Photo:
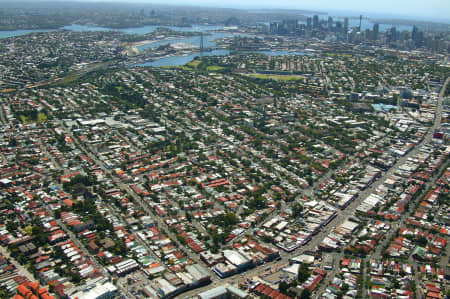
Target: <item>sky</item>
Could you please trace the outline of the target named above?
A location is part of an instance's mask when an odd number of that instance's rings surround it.
[[[450,22],[450,0],[351,0],[113,0],[119,2],[128,2],[153,3],[187,5],[192,5],[216,7],[243,8],[283,8],[316,10],[329,12],[335,15],[352,12],[356,15],[359,13],[365,13],[369,16],[379,17],[381,15],[388,17],[414,17],[426,20],[445,21]]]

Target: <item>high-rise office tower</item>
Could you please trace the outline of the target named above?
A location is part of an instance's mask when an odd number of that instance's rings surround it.
[[[307,20],[307,30],[311,30],[312,28],[312,18],[308,17]]]
[[[328,30],[331,31],[333,26],[333,19],[330,15],[330,17],[328,17],[328,21],[327,26],[328,24]]]
[[[413,41],[415,46],[418,47],[422,47],[423,45],[424,36],[422,31],[419,31],[418,27],[417,26],[413,26],[412,35],[411,37]]]
[[[424,33],[423,31],[419,31],[417,34],[417,36],[415,42],[416,47],[420,48],[421,47],[423,46],[424,42]]]
[[[270,25],[269,29],[270,33],[275,34],[279,33],[278,32],[278,22],[271,22]]]
[[[349,29],[349,20],[350,19],[346,18],[344,20],[344,32],[347,33]]]
[[[377,23],[373,25],[373,40],[378,40],[379,32],[379,24]]]
[[[373,34],[372,29],[371,31],[368,27],[364,32],[364,40],[372,40],[373,36]],[[361,33],[362,35],[362,32]]]
[[[296,31],[298,26],[298,21],[296,20],[283,20],[283,24],[286,30],[290,33],[292,33]]]
[[[313,18],[313,28],[315,29],[319,28],[319,19],[318,15],[314,15]]]
[[[389,42],[393,42],[397,41],[397,34],[396,27],[392,27],[390,30],[389,35]]]
[[[360,17],[359,30],[357,31],[361,32],[362,28],[362,20],[363,16],[361,14]]]
[[[419,32],[418,27],[414,25],[412,31],[412,39],[414,42],[417,38],[418,32]]]

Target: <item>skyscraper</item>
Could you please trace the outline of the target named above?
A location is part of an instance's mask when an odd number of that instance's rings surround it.
[[[328,17],[328,21],[327,26],[328,24],[328,30],[331,31],[333,26],[333,19],[330,15],[330,17]]]
[[[414,42],[417,38],[418,32],[418,27],[414,25],[412,31],[412,39]]]
[[[312,28],[312,18],[308,17],[307,20],[307,24],[306,27],[307,25],[307,30],[311,30]]]
[[[290,20],[283,20],[283,25],[286,30],[290,33],[292,33],[296,31],[298,26],[298,22],[297,20],[293,20],[289,19]]]
[[[344,33],[347,33],[349,28],[349,20],[350,19],[346,18],[344,20]]]
[[[411,37],[413,41],[415,46],[418,47],[422,47],[423,43],[424,36],[422,31],[419,31],[418,27],[417,26],[413,26],[412,35]]]
[[[392,27],[390,30],[389,35],[389,42],[393,42],[397,41],[397,34],[396,27]]]
[[[275,34],[279,33],[278,32],[278,22],[271,22],[270,25],[269,29],[270,33]]]
[[[373,26],[373,40],[378,40],[379,30],[379,24],[377,23],[376,22]]]
[[[415,46],[419,48],[423,46],[424,38],[424,33],[423,31],[419,31],[417,35],[417,37],[415,41]]]
[[[319,19],[318,15],[314,15],[313,18],[313,28],[315,29],[319,28]]]
[[[363,16],[361,14],[360,16],[360,20],[359,27],[358,31],[361,32],[362,28],[362,20]]]

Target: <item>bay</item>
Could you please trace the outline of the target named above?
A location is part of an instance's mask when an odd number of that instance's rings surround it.
[[[191,61],[195,58],[200,56],[199,52],[191,54],[185,56],[179,55],[170,56],[154,60],[154,61],[144,63],[137,65],[142,67],[149,66],[155,67],[174,66],[180,66],[185,64]],[[275,51],[245,51],[245,53],[252,53],[263,54],[269,56],[278,56],[299,55],[307,55],[302,52]],[[230,51],[223,49],[224,50],[215,50],[203,53],[203,56],[225,56],[230,54]]]
[[[22,36],[27,34],[39,32],[46,32],[55,31],[51,29],[47,30],[42,30],[36,29],[38,30],[14,30],[4,31],[0,31],[0,39],[18,36]]]

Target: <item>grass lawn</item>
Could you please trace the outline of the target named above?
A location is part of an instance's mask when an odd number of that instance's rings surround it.
[[[339,57],[337,56],[344,57],[352,57],[352,55],[351,54],[339,53],[327,53],[326,55],[329,57]]]
[[[224,67],[218,66],[208,66],[207,69],[209,71],[219,71],[224,69]]]
[[[191,70],[192,72],[193,68],[186,65],[176,65],[172,66],[163,66],[160,68],[171,69],[175,69],[190,70]]]
[[[261,74],[249,74],[250,77],[262,79],[267,79],[283,81],[294,81],[302,79],[303,77],[299,75],[279,75]]]
[[[32,235],[32,226],[30,225],[26,227],[25,226],[24,230],[28,235]]]
[[[41,123],[47,120],[47,115],[41,112],[40,111],[37,115],[37,119],[35,120],[31,118],[24,115],[21,115],[19,116],[22,123],[27,124],[25,123],[30,123],[34,122]]]
[[[23,123],[28,123],[28,118],[23,115],[20,115],[20,119],[22,122]]]
[[[195,70],[200,70],[198,69],[199,65],[203,62],[200,60],[193,60],[183,65],[175,66],[162,66],[162,68],[173,69],[181,69],[190,71]],[[221,66],[215,65],[206,65],[205,68],[206,71],[220,71],[226,69],[226,68]]]
[[[39,111],[38,116],[37,122],[39,123],[43,122],[47,120],[47,115],[41,112],[40,113]]]
[[[200,60],[194,60],[190,61],[190,62],[185,65],[192,68],[197,68],[198,66],[201,62]]]

